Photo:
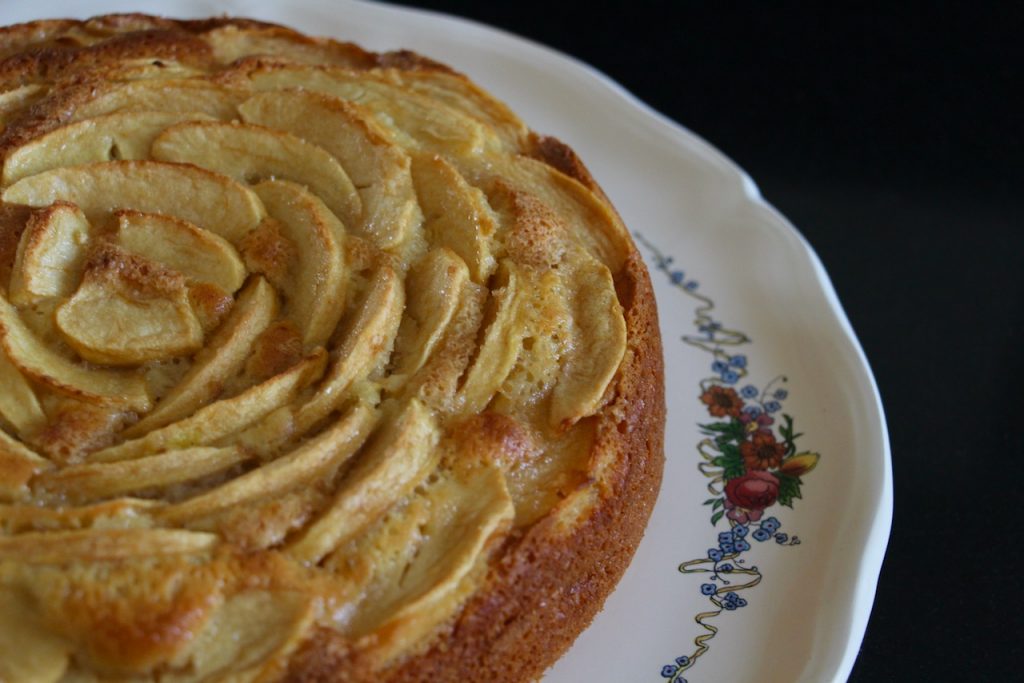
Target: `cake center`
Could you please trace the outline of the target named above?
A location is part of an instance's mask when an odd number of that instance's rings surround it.
[[[97,248],[87,264],[81,284],[70,299],[56,310],[56,322],[59,330],[69,345],[85,360],[105,365],[128,365],[193,353],[202,346],[203,334],[201,325],[190,305],[184,275],[108,243]]]

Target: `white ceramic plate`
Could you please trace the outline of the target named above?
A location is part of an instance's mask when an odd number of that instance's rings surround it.
[[[289,24],[305,32],[355,41],[374,50],[410,48],[454,66],[507,102],[533,129],[557,136],[577,150],[637,236],[654,278],[665,346],[669,414],[664,485],[647,533],[625,578],[594,623],[545,678],[546,683],[589,681],[756,681],[760,683],[843,681],[848,676],[866,625],[889,532],[892,506],[891,469],[883,412],[868,365],[819,260],[794,228],[760,198],[756,186],[740,169],[701,139],[651,110],[597,72],[554,51],[491,28],[436,14],[363,3],[334,1],[108,0],[36,0],[2,5],[0,24],[71,14],[80,17],[114,11],[140,11],[174,16],[243,15]],[[791,416],[799,436],[793,449],[786,448],[783,415]],[[791,477],[810,466],[797,499]],[[730,518],[747,530],[741,540]],[[751,409],[763,410],[760,424]]]

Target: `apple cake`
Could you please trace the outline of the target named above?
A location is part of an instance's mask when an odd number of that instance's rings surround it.
[[[248,19],[180,21],[141,15],[110,15],[87,20],[47,20],[0,29],[0,681],[38,683],[114,681],[524,681],[538,678],[589,623],[624,571],[638,543],[657,493],[663,461],[664,390],[659,332],[649,277],[623,223],[577,156],[563,142],[531,132],[509,109],[452,69],[408,51],[377,53]]]

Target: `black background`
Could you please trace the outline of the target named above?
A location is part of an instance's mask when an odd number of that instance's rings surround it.
[[[1024,107],[1012,101],[1024,84],[1024,12],[1016,5],[905,4],[882,10],[843,10],[775,3],[550,3],[406,2],[476,19],[539,41],[590,63],[657,109],[709,140],[748,171],[768,199],[802,231],[821,257],[874,370],[889,422],[895,480],[895,519],[870,624],[850,681],[1020,681],[1024,634],[1020,526],[1024,505],[1024,211]]]

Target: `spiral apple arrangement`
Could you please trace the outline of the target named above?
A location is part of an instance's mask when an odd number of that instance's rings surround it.
[[[61,38],[54,46],[19,53],[18,34],[3,34],[0,89],[0,632],[24,635],[0,640],[0,680],[265,680],[281,674],[293,654],[331,631],[339,666],[361,681],[446,623],[483,580],[492,553],[559,505],[569,505],[600,479],[589,459],[610,384],[626,354],[626,321],[613,278],[635,248],[605,199],[542,159],[545,144],[500,104],[448,69],[403,53],[375,55],[350,45],[309,39],[277,27],[227,21],[180,23],[131,16],[39,25],[31,39]]]

